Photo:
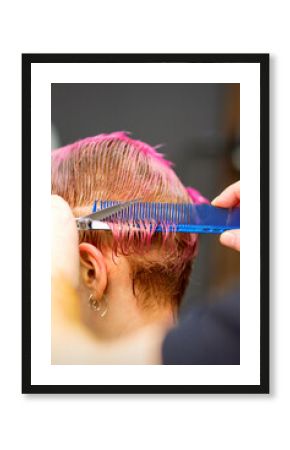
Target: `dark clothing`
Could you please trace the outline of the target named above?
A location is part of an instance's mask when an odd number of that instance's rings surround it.
[[[180,322],[178,326],[169,332],[164,341],[162,350],[163,364],[186,365],[236,365],[240,364],[240,312],[239,299],[231,299],[211,305],[201,306],[192,309]]]

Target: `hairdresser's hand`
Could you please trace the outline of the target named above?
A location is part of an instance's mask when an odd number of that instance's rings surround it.
[[[60,196],[52,195],[51,200],[51,267],[52,273],[51,294],[52,314],[51,318],[52,328],[51,352],[52,364],[63,364],[70,363],[70,353],[68,349],[74,348],[77,354],[82,355],[86,355],[88,360],[94,360],[96,351],[94,345],[94,343],[82,324],[80,319],[79,302],[76,289],[79,278],[79,266],[78,235],[75,220],[68,204]]]
[[[71,210],[68,204],[60,197],[56,195],[51,195],[51,228],[52,226],[51,246],[52,278],[64,277],[73,287],[77,287],[79,278],[79,261],[78,238],[78,234],[74,218]]]
[[[218,196],[211,202],[214,206],[227,208],[239,206],[240,204],[240,180],[228,187]],[[240,251],[240,230],[231,230],[223,233],[220,237],[220,241],[222,244],[238,251]]]

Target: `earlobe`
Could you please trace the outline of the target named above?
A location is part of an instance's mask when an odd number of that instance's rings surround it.
[[[107,268],[104,257],[101,251],[91,244],[83,242],[79,245],[80,257],[80,263],[81,265],[80,270],[82,279],[85,284],[92,292],[97,299],[101,299],[107,287]]]

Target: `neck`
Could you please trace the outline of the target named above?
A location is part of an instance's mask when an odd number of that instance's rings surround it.
[[[166,302],[169,306],[156,306],[156,300],[152,299],[148,299],[148,305],[155,305],[147,308],[142,307],[142,303],[131,293],[125,292],[120,289],[114,292],[107,291],[106,298],[102,299],[100,312],[105,310],[105,302],[107,305],[107,313],[102,317],[98,311],[93,311],[88,304],[88,296],[83,297],[82,304],[82,312],[83,318],[88,327],[92,330],[97,337],[102,340],[107,340],[119,338],[138,330],[145,326],[156,323],[163,325],[166,327],[173,325],[174,319],[173,313],[170,301]]]

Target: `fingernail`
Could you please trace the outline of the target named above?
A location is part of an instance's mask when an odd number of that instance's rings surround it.
[[[235,234],[230,231],[227,231],[222,234],[220,240],[221,238],[222,243],[225,243],[226,245],[233,246],[235,244],[235,240],[236,238]]]
[[[211,204],[214,204],[218,201],[219,197],[218,195],[217,197],[216,197],[212,200]]]

